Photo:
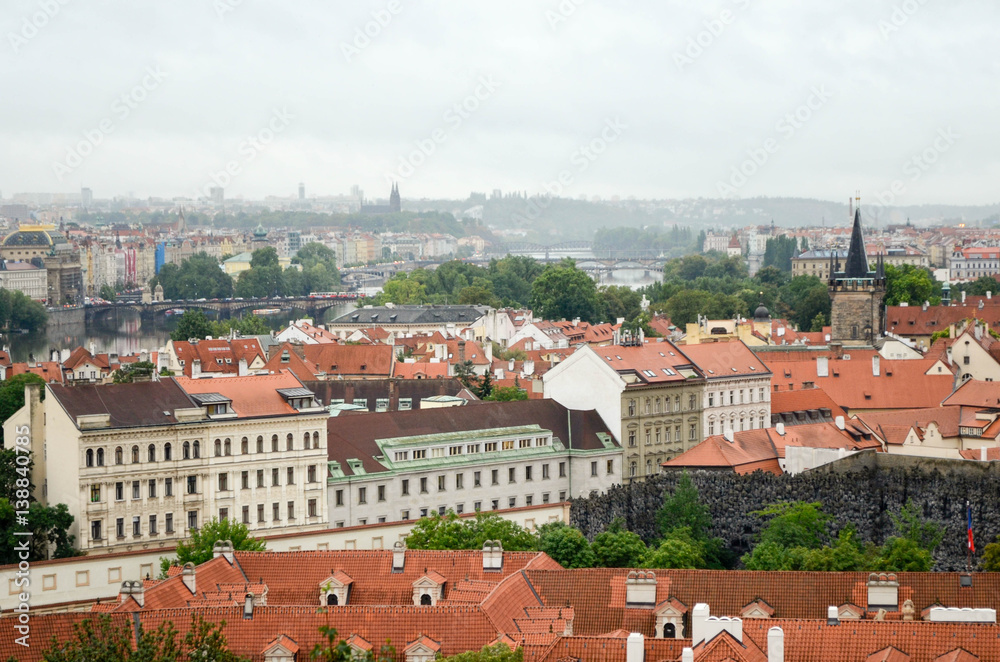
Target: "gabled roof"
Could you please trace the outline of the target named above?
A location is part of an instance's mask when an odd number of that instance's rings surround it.
[[[809,414],[814,412],[823,418],[830,418],[835,419],[839,416],[846,416],[846,412],[821,388],[813,388],[788,391],[771,392],[771,409],[772,419],[777,416],[787,424],[795,424],[796,420],[795,414],[802,412]],[[787,420],[782,414],[790,414],[791,421]]]
[[[742,340],[731,339],[726,342],[696,344],[683,346],[682,351],[698,368],[707,380],[763,375],[771,373],[767,367],[745,344]]]
[[[967,380],[940,403],[946,406],[961,406],[983,408],[1000,409],[1000,382],[991,382],[976,380]]]
[[[283,371],[277,374],[236,377],[230,377],[222,379],[192,379],[184,377],[175,378],[178,385],[188,394],[202,394],[217,393],[230,400],[233,411],[241,418],[295,414],[296,411],[278,391],[280,389],[303,388],[302,384],[291,372]]]
[[[140,382],[125,384],[64,386],[52,384],[48,387],[62,408],[75,423],[78,416],[105,414],[110,415],[110,427],[115,428],[157,426],[177,423],[174,410],[196,407],[175,379],[169,378],[158,381]]]
[[[488,312],[489,308],[484,306],[446,305],[397,305],[392,307],[380,306],[367,307],[351,311],[340,316],[328,323],[328,328],[332,325],[378,326],[406,324],[428,325],[461,324],[468,325],[480,319]]]
[[[702,377],[688,357],[675,345],[667,340],[660,342],[649,342],[639,345],[622,345],[600,346],[591,348],[596,355],[621,376],[635,380],[634,385],[661,383],[684,382],[689,378],[680,372],[684,369],[695,377]]]

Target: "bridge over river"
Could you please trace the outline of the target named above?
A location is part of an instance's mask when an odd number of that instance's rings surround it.
[[[306,317],[320,318],[328,309],[341,305],[346,301],[353,301],[360,297],[359,293],[338,293],[330,297],[281,297],[260,299],[198,300],[180,300],[146,303],[119,302],[84,306],[84,317],[87,324],[97,322],[118,311],[134,311],[138,313],[143,322],[155,321],[157,317],[166,316],[169,311],[194,309],[213,312],[218,319],[228,319],[234,316],[238,317],[251,313],[255,310],[273,308],[298,310]]]

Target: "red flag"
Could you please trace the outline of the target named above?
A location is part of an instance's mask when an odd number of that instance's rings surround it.
[[[975,548],[973,536],[972,526],[972,522],[971,507],[967,501],[967,520],[968,550],[973,553],[975,552]]]

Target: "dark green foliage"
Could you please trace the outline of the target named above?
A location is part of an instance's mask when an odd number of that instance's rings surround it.
[[[221,270],[219,260],[203,252],[192,256],[178,265],[169,263],[162,266],[158,275],[151,279],[149,285],[152,291],[158,283],[163,286],[164,298],[174,300],[206,298],[225,298],[233,296],[233,285],[232,278]]]
[[[523,649],[520,648],[512,649],[504,643],[498,643],[492,646],[487,646],[478,651],[469,651],[444,658],[440,658],[442,662],[523,662]]]
[[[992,276],[982,276],[974,281],[956,284],[952,288],[952,300],[960,298],[960,294],[956,293],[963,291],[970,295],[985,296],[987,292],[994,294],[1000,292],[1000,282]]]
[[[593,323],[600,321],[603,307],[594,280],[585,272],[576,268],[575,262],[570,259],[565,259],[556,265],[548,265],[532,284],[530,306],[536,318],[551,320],[571,320],[576,318]]]
[[[170,335],[171,339],[177,341],[185,341],[191,339],[203,339],[213,333],[213,324],[205,315],[201,310],[191,309],[185,311],[182,315],[175,330]]]
[[[594,235],[592,244],[595,255],[602,258],[635,257],[653,257],[661,255],[675,256],[693,252],[700,252],[704,241],[704,232],[695,237],[689,227],[673,225],[671,229],[663,231],[653,228],[616,227],[598,229]]]
[[[933,305],[940,305],[941,283],[935,280],[929,270],[908,264],[897,266],[885,264],[886,286],[885,305],[897,305],[904,303],[911,305],[922,305],[925,301]]]
[[[135,381],[148,381],[157,368],[152,362],[146,361],[140,361],[125,364],[113,373],[113,383],[117,384],[126,383],[131,383]]]
[[[36,501],[31,502],[28,509],[26,526],[17,521],[14,504],[6,498],[0,498],[0,564],[8,564],[17,563],[20,559],[16,547],[22,543],[26,537],[15,536],[15,532],[27,530],[32,532],[31,536],[27,537],[30,542],[30,560],[45,560],[51,558],[63,558],[77,555],[78,551],[74,547],[74,537],[68,533],[74,519],[65,503],[47,507]]]
[[[25,405],[25,384],[38,384],[41,388],[41,397],[44,401],[45,391],[45,380],[41,377],[32,373],[24,373],[11,377],[0,383],[0,421],[5,421]],[[3,429],[0,425],[0,445],[10,446],[5,443]],[[9,495],[11,492],[3,492],[2,495]]]
[[[688,472],[684,471],[681,476],[672,494],[665,497],[663,505],[656,517],[660,533],[665,537],[676,528],[687,527],[694,538],[702,540],[707,538],[712,526],[711,517],[706,506],[701,503],[698,491],[694,485]]]
[[[416,549],[482,549],[485,540],[499,540],[506,551],[528,551],[535,550],[537,546],[536,536],[515,523],[505,519],[494,513],[479,513],[473,518],[462,519],[450,510],[446,515],[421,518],[415,525],[406,539],[407,548]]]
[[[7,332],[21,330],[32,332],[44,329],[48,319],[48,315],[44,305],[33,300],[20,291],[0,288],[0,331]]]
[[[547,554],[565,568],[585,568],[592,567],[595,562],[595,556],[588,541],[578,529],[568,526],[562,522],[553,522],[542,526],[538,530],[538,550]]]
[[[795,238],[784,235],[769,238],[766,243],[765,251],[763,261],[763,267],[773,266],[786,273],[790,273],[792,269],[791,259],[799,254],[798,244]]]
[[[591,547],[595,560],[595,567],[640,567],[647,552],[647,546],[638,535],[623,528],[623,522],[621,518],[616,518],[606,530],[595,537]]]
[[[172,560],[161,557],[161,577],[165,577],[170,565],[182,566],[189,562],[199,565],[213,558],[213,548],[216,542],[227,540],[232,542],[234,551],[263,551],[266,547],[265,541],[252,537],[246,525],[230,518],[222,521],[213,518],[202,527],[194,532],[190,540],[178,543],[176,550],[177,557]]]

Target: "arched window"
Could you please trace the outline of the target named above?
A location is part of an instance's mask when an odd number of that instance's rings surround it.
[[[86,454],[86,467],[94,467],[94,453],[93,449],[87,449]]]
[[[118,465],[123,464],[123,450],[121,446],[115,448],[115,464]]]
[[[433,603],[430,595],[425,593],[421,596],[420,600],[420,604],[424,606],[429,606]]]
[[[156,448],[154,444],[149,444],[147,451],[148,462],[156,462]]]
[[[256,453],[264,453],[264,441],[263,436],[259,435],[256,440]]]
[[[290,432],[286,438],[286,450],[293,450],[293,436]]]
[[[241,441],[241,454],[249,454],[249,442],[247,437],[243,437]]]
[[[139,463],[140,459],[140,454],[138,445],[134,445],[131,450],[131,463]]]
[[[646,465],[646,475],[651,475],[652,473],[652,461],[648,459],[647,458]]]
[[[97,466],[105,466],[105,453],[103,448],[98,448],[96,454]]]
[[[200,441],[196,439],[193,443],[193,457],[196,459],[200,458]]]
[[[327,595],[327,600],[326,604],[329,606],[334,606],[338,605],[338,598],[336,594],[332,593]]]
[[[319,433],[318,431],[314,431],[312,435],[313,441],[313,446],[311,446],[315,449],[319,449]]]
[[[168,461],[172,460],[172,446],[169,442],[164,445],[164,461]]]
[[[271,447],[272,452],[276,452],[279,450],[278,446],[279,442],[277,434],[273,434],[275,435],[272,435],[271,443],[272,449]]]
[[[191,458],[190,447],[190,442],[186,441],[183,443],[182,458],[186,460]]]
[[[303,444],[303,448],[305,449],[309,449],[310,447],[310,435],[308,432],[304,433]]]
[[[666,623],[663,628],[663,637],[672,639],[676,637],[676,626],[672,623]]]
[[[217,457],[222,455],[222,443],[221,439],[216,439],[214,443],[214,455]]]
[[[228,456],[232,456],[231,443],[231,439],[227,437],[224,441],[224,455]]]

